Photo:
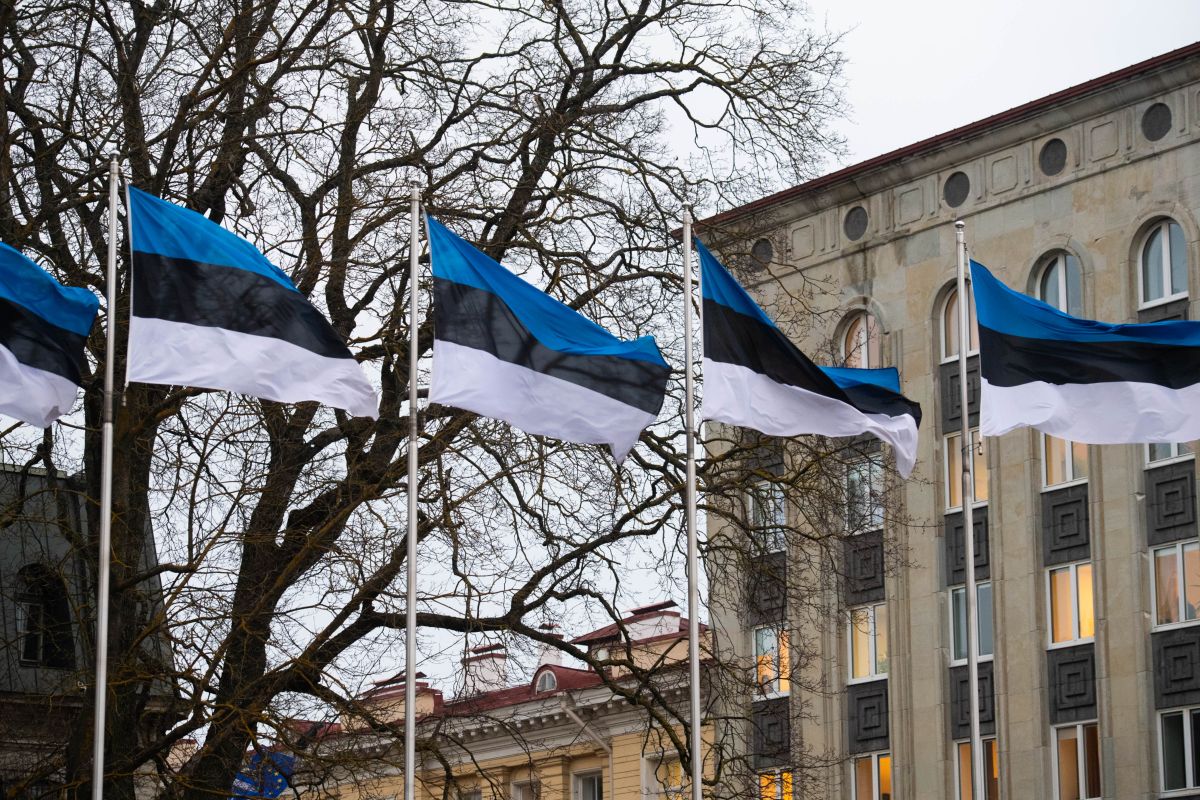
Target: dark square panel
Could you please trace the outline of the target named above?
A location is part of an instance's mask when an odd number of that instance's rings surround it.
[[[1076,722],[1097,718],[1094,643],[1088,643],[1074,647],[1054,649],[1047,651],[1049,702],[1050,719],[1052,724]]]
[[[944,519],[944,537],[946,577],[946,585],[956,585],[965,583],[965,541],[963,535],[963,513],[947,514]],[[988,508],[984,506],[974,509],[973,518],[975,555],[975,574],[977,580],[988,579],[990,575],[988,524]]]
[[[746,605],[745,609],[746,625],[751,626],[767,624],[782,621],[784,617],[786,605],[786,575],[787,571],[786,554],[779,552],[747,559]]]
[[[1042,535],[1044,567],[1090,559],[1088,488],[1087,483],[1042,493]]]
[[[953,361],[939,366],[940,407],[942,411],[942,433],[952,433],[961,429],[961,393],[958,375],[958,361]],[[968,386],[968,408],[971,428],[978,425],[980,377],[978,356],[969,356],[967,364]]]
[[[1155,708],[1167,708],[1200,704],[1200,627],[1189,627],[1153,633],[1151,637],[1155,675]]]
[[[950,738],[955,739],[970,737],[969,673],[966,664],[950,668],[950,690],[951,694],[950,713]],[[995,713],[993,671],[993,662],[987,661],[978,663],[979,679],[980,727],[981,733],[990,734],[995,733]]]
[[[1147,469],[1145,473],[1145,487],[1147,522],[1147,539],[1150,546],[1197,537],[1195,477],[1195,462],[1191,460]]]
[[[751,722],[753,734],[754,761],[756,769],[763,769],[790,763],[790,717],[788,696],[753,703],[751,710]]]
[[[885,679],[868,683],[852,684],[846,688],[848,731],[848,753],[853,754],[889,749],[888,681]]]
[[[847,538],[844,544],[844,583],[845,605],[853,606],[882,601],[885,595],[885,571],[883,538],[881,530]]]
[[[1189,303],[1187,298],[1181,299],[1138,310],[1138,321],[1142,323],[1162,321],[1187,320]]]

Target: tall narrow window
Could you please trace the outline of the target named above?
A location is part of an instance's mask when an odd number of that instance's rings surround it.
[[[1094,635],[1094,602],[1091,564],[1086,562],[1048,570],[1048,597],[1050,628],[1050,640],[1052,646],[1072,644],[1091,640]]]
[[[1094,722],[1054,728],[1056,743],[1057,800],[1093,800],[1101,797],[1098,724]]]
[[[603,800],[603,785],[602,774],[598,772],[583,774],[576,776],[576,800]]]
[[[18,601],[16,609],[17,613],[17,628],[20,644],[19,653],[21,662],[33,664],[41,663],[43,659],[44,633],[44,617],[42,604],[33,599]]]
[[[1086,444],[1060,439],[1044,433],[1042,437],[1043,449],[1043,486],[1048,488],[1085,480],[1088,476],[1088,449]]]
[[[850,533],[859,533],[881,529],[884,524],[884,474],[882,465],[876,458],[868,458],[849,465],[847,471],[847,525]]]
[[[852,763],[853,779],[853,800],[892,800],[892,779],[891,758],[889,753],[877,753],[854,758]]]
[[[1188,296],[1188,275],[1187,250],[1182,229],[1174,220],[1164,219],[1152,226],[1146,235],[1141,250],[1139,263],[1141,275],[1139,284],[1141,305],[1145,307]]]
[[[962,508],[962,461],[961,434],[955,433],[945,437],[945,482],[947,510],[957,510]],[[988,472],[983,441],[977,428],[971,431],[972,449],[971,472],[973,476],[975,503],[979,504],[988,501]]]
[[[512,792],[513,800],[540,800],[540,782],[536,781],[524,781],[513,784]]]
[[[849,637],[850,659],[850,677],[851,681],[870,680],[887,675],[889,666],[888,633],[888,621],[887,608],[885,603],[854,609],[850,612]]]
[[[1200,788],[1200,714],[1200,708],[1193,707],[1160,713],[1159,750],[1162,787],[1163,791]]]
[[[54,571],[42,564],[28,564],[17,572],[16,612],[19,641],[19,658],[22,662],[54,668],[69,669],[74,667],[75,644],[72,630],[70,601],[64,580]]]
[[[689,793],[688,781],[683,769],[680,759],[676,758],[664,758],[658,761],[655,767],[655,778],[660,788],[660,797],[664,800],[686,800]]]
[[[789,672],[790,668],[789,638],[786,630],[779,626],[772,625],[758,628],[754,631],[754,642],[756,673],[756,682],[761,694],[770,696],[788,693],[790,688]]]
[[[958,357],[959,353],[959,326],[957,289],[953,289],[949,294],[943,307],[941,318],[941,353],[942,361],[946,362]],[[968,350],[968,356],[978,352],[978,328],[974,306],[973,297],[970,297],[969,314],[970,338]]]
[[[759,800],[793,800],[793,774],[791,770],[770,770],[759,774]]]
[[[972,750],[970,741],[957,742],[956,779],[958,791],[958,800],[974,800],[972,775],[973,777]],[[984,757],[984,787],[986,795],[985,800],[999,800],[999,769],[996,738],[984,738],[982,741]]]
[[[845,329],[841,344],[843,362],[847,367],[860,368],[875,368],[881,366],[880,336],[877,321],[867,312],[856,312]]]
[[[1153,580],[1155,600],[1155,626],[1162,626],[1193,622],[1200,618],[1200,543],[1193,542],[1179,543],[1155,549],[1153,555]]]
[[[952,663],[966,662],[968,650],[967,613],[966,592],[965,587],[958,587],[951,590],[951,619]],[[991,660],[993,653],[993,637],[992,586],[989,581],[976,584],[977,598],[977,620],[978,656],[984,660]]]
[[[1064,251],[1059,251],[1049,256],[1044,260],[1038,282],[1039,299],[1056,308],[1073,316],[1083,316],[1083,298],[1081,270],[1078,260],[1071,254]]]
[[[764,553],[783,552],[786,544],[786,504],[783,484],[768,480],[758,480],[751,485],[746,498],[748,521],[752,529],[751,535]]]

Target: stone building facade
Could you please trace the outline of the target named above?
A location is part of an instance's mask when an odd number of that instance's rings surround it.
[[[904,566],[887,571],[882,536],[857,537],[845,547],[844,584],[827,602],[843,621],[819,633],[820,653],[804,683],[823,691],[772,693],[790,709],[789,753],[834,755],[820,782],[797,786],[797,795],[860,800],[970,798],[961,497],[957,485],[960,415],[955,317],[955,219],[964,219],[970,254],[1006,283],[1082,317],[1125,323],[1200,316],[1200,47],[1192,45],[829,175],[704,221],[698,234],[740,237],[745,249],[768,272],[751,285],[765,303],[784,302],[808,280],[826,281],[834,290],[814,299],[828,314],[803,349],[833,340],[849,365],[898,367],[904,393],[924,407],[917,471],[891,493],[910,522],[891,531],[904,555]],[[976,448],[975,574],[980,582],[981,700],[989,798],[1200,798],[1200,571],[1194,442],[1141,446],[1086,446],[1047,438],[1026,428],[980,443]],[[752,658],[796,623],[783,603],[773,619],[751,619],[739,608],[714,608],[715,633]],[[977,425],[978,359],[968,369],[971,425]],[[852,472],[846,480],[879,480],[875,471]],[[774,713],[759,699],[755,714]]]

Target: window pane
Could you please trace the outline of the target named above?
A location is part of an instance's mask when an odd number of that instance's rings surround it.
[[[1070,479],[1070,475],[1067,460],[1067,441],[1048,435],[1043,435],[1045,457],[1044,476],[1046,486],[1052,486],[1063,483]]]
[[[1073,479],[1080,479],[1088,477],[1088,447],[1087,443],[1071,442],[1072,475]]]
[[[843,360],[846,367],[861,368],[867,365],[863,363],[864,349],[862,345],[863,331],[865,323],[863,315],[857,315],[847,327],[843,343]]]
[[[942,328],[943,335],[942,342],[942,349],[943,359],[958,355],[958,329],[959,323],[957,305],[957,291],[953,291],[950,295],[946,304],[943,317]]]
[[[1076,574],[1078,586],[1079,626],[1079,638],[1088,638],[1094,636],[1094,596],[1093,591],[1092,568],[1091,564],[1082,564],[1077,567]]]
[[[1153,443],[1148,445],[1148,461],[1153,462],[1169,458],[1171,457],[1171,445],[1168,443]]]
[[[977,584],[977,631],[979,647],[978,656],[993,655],[993,631],[992,586],[989,582],[982,584]]]
[[[951,591],[952,619],[952,659],[957,660],[967,659],[967,641],[965,589],[958,588]]]
[[[873,771],[872,767],[873,757],[869,756],[862,758],[855,759],[854,765],[855,779],[855,800],[873,800]]]
[[[1193,710],[1184,713],[1184,719],[1190,719],[1191,727],[1191,772],[1188,786],[1195,787],[1199,781],[1197,779],[1197,770],[1200,769],[1200,711]]]
[[[777,778],[775,772],[766,772],[759,775],[759,796],[760,800],[777,800]]]
[[[1052,641],[1055,643],[1068,641],[1074,638],[1071,584],[1069,569],[1051,570],[1050,577],[1050,596]]]
[[[1098,798],[1102,796],[1098,724],[1084,725],[1084,747],[1086,792],[1084,797],[1091,798]]]
[[[961,435],[955,434],[947,437],[945,449],[946,467],[946,486],[947,508],[961,507],[962,477],[961,472],[962,468],[961,455]]]
[[[1171,290],[1173,294],[1186,293],[1188,289],[1187,280],[1187,251],[1181,226],[1173,222],[1168,222],[1170,258]]]
[[[1067,313],[1076,316],[1081,316],[1083,312],[1083,295],[1081,270],[1078,260],[1072,254],[1064,254],[1063,258],[1066,268],[1066,305],[1064,309]]]
[[[959,800],[973,800],[971,746],[969,742],[957,744],[958,766]]]
[[[777,686],[779,692],[784,693],[790,691],[790,644],[789,635],[786,630],[780,630],[778,637],[778,647],[777,670],[778,681]]]
[[[1179,590],[1178,560],[1175,546],[1155,551],[1155,594],[1156,622],[1161,625],[1179,622],[1178,604]]]
[[[886,605],[877,605],[875,609],[875,646],[876,651],[875,674],[883,675],[888,673],[889,664],[888,641],[888,614]]]
[[[851,612],[851,624],[850,628],[851,644],[852,678],[861,678],[870,676],[869,627],[869,612],[865,609],[857,609]]]
[[[793,774],[789,769],[780,773],[780,800],[793,800]]]
[[[1060,257],[1055,257],[1048,265],[1044,271],[1041,283],[1041,299],[1048,304],[1056,308],[1062,309],[1062,300],[1060,290],[1060,284],[1062,268],[1062,263]]]
[[[1080,800],[1079,783],[1078,743],[1076,733],[1076,727],[1057,729],[1058,800]]]
[[[972,463],[974,482],[974,497],[975,501],[983,502],[988,500],[988,474],[983,443],[979,431],[975,430],[971,434],[973,446],[973,458]]]
[[[1143,301],[1147,302],[1162,298],[1164,293],[1163,280],[1163,255],[1161,227],[1157,227],[1150,235],[1143,249],[1142,264],[1142,285]]]
[[[1184,619],[1189,620],[1197,619],[1200,608],[1200,545],[1193,543],[1183,546],[1183,563]]]
[[[1186,784],[1183,725],[1183,714],[1172,714],[1162,716],[1162,736],[1163,790],[1169,790],[1184,788]]]
[[[985,782],[986,800],[999,800],[999,769],[996,739],[983,740],[984,754]]]
[[[765,627],[757,630],[755,634],[755,650],[757,677],[757,682],[761,691],[774,691],[776,687],[776,680],[778,676],[777,663],[778,634],[775,628]]]
[[[879,800],[891,800],[892,794],[891,781],[891,756],[886,754],[879,757]]]

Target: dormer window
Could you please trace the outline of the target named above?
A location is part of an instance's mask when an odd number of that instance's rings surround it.
[[[553,691],[557,689],[557,682],[555,674],[551,671],[547,670],[538,676],[535,687],[535,691],[539,693]]]

